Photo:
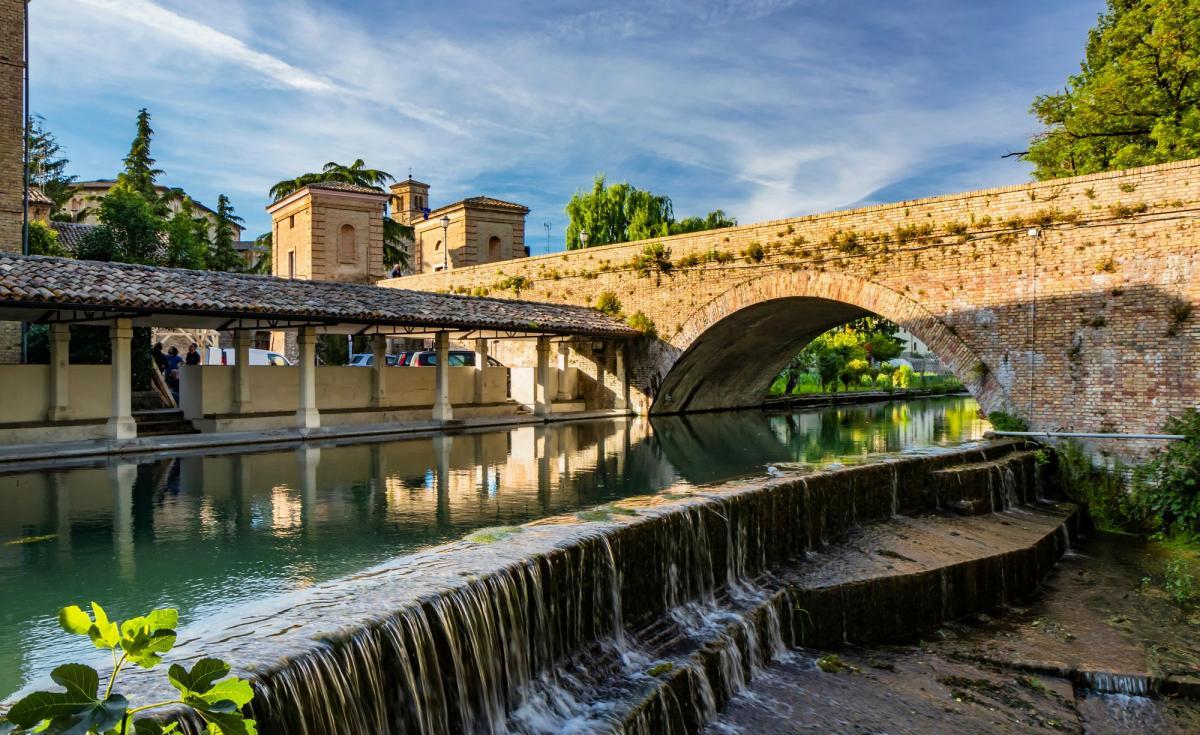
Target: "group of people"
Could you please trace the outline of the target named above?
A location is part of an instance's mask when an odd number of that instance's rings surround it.
[[[164,345],[160,342],[154,345],[151,351],[155,365],[162,375],[177,405],[180,399],[179,386],[179,374],[178,370],[181,365],[201,365],[201,358],[198,345],[194,343],[189,345],[185,356],[180,356],[178,348],[172,346],[164,353]]]

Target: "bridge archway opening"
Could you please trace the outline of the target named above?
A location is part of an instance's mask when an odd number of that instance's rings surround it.
[[[798,353],[823,332],[863,317],[878,316],[896,323],[921,341],[988,412],[1008,405],[1004,390],[977,355],[946,325],[909,298],[867,282],[851,281],[822,274],[789,274],[753,289],[734,288],[694,314],[662,351],[650,380],[652,415],[756,407],[761,406],[773,381]]]

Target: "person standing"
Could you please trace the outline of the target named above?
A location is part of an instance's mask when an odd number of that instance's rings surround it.
[[[198,344],[193,343],[188,346],[184,364],[191,366],[192,365],[201,365],[201,357],[198,348]]]
[[[180,356],[177,348],[173,346],[168,349],[168,355],[166,359],[167,364],[165,374],[167,384],[172,393],[177,405],[180,399],[179,368],[184,363],[184,358]]]
[[[165,374],[167,367],[167,358],[163,351],[163,343],[159,342],[153,346],[151,352],[154,363],[159,372]]]

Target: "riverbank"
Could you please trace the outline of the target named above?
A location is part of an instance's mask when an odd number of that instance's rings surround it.
[[[855,391],[832,393],[812,393],[770,396],[764,400],[762,406],[763,410],[787,410],[834,405],[851,405],[885,401],[918,399],[941,396],[967,396],[967,392],[960,388],[952,391],[931,388],[913,389]]]

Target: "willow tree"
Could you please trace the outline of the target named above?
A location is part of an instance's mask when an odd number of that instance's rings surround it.
[[[585,246],[580,233],[588,232],[587,246],[592,246],[662,237],[670,235],[736,225],[736,220],[728,216],[721,210],[712,211],[706,218],[692,217],[676,222],[670,197],[639,189],[625,182],[608,185],[604,175],[596,175],[591,192],[575,192],[565,208],[569,221],[566,232],[567,247],[573,249]]]
[[[1046,127],[1022,156],[1036,165],[1035,177],[1045,179],[1098,172],[1196,157],[1200,156],[1200,0],[1108,0],[1107,8],[1089,34],[1080,73],[1070,77],[1063,92],[1037,97],[1031,110]]]

